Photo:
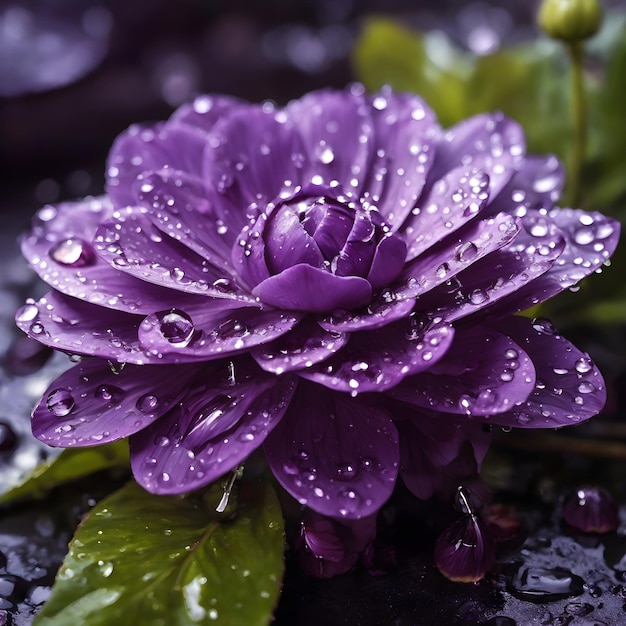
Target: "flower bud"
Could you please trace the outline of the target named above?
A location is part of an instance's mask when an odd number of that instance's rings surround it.
[[[572,43],[588,39],[598,31],[602,20],[602,12],[599,0],[544,0],[539,8],[538,19],[539,25],[550,37]]]

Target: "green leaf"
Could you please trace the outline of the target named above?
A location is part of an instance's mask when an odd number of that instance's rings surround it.
[[[126,440],[121,440],[116,442],[92,448],[77,448],[65,449],[57,456],[39,465],[18,485],[11,488],[0,496],[0,505],[6,505],[18,501],[41,498],[54,488],[71,482],[102,470],[118,467],[129,467],[128,444]]]
[[[38,626],[67,626],[71,624],[88,624],[92,626],[189,626],[206,625],[258,626],[269,624],[279,593],[283,569],[283,522],[277,497],[269,484],[243,481],[239,490],[237,515],[229,521],[222,520],[197,497],[157,496],[147,493],[133,481],[97,505],[79,527],[58,575],[51,597],[34,622]]]

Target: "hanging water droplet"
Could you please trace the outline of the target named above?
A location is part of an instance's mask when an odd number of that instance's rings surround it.
[[[90,245],[79,238],[70,238],[59,242],[52,247],[50,251],[50,256],[53,260],[62,265],[76,267],[81,267],[91,265],[95,259],[95,255]]]
[[[71,412],[75,406],[75,401],[70,391],[65,388],[60,388],[50,392],[47,397],[46,404],[48,410],[58,417],[64,417],[71,413]]]

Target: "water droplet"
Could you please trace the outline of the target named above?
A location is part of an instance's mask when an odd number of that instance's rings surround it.
[[[553,335],[556,333],[556,329],[550,320],[543,318],[534,318],[532,321],[532,325],[535,330],[541,334],[546,335]]]
[[[594,230],[590,227],[583,226],[577,230],[574,234],[574,239],[577,244],[582,245],[587,245],[593,242],[595,238]]]
[[[169,311],[164,311],[149,315],[143,322],[147,327],[156,329],[172,346],[179,347],[187,347],[192,341],[195,334],[195,328],[191,317],[183,311],[172,307]]]
[[[230,280],[225,278],[221,278],[214,281],[212,285],[218,292],[228,294],[233,293],[237,291],[237,286]]]
[[[582,381],[578,386],[577,388],[579,393],[583,394],[587,394],[592,393],[596,391],[596,386],[595,388],[594,384],[589,381]]]
[[[249,334],[250,331],[246,324],[236,319],[232,319],[224,322],[219,325],[217,331],[218,336],[223,339],[226,340],[237,338],[241,338]]]
[[[582,357],[575,362],[575,368],[577,372],[581,374],[585,374],[589,372],[593,369],[593,363],[590,358],[586,357]]]
[[[95,259],[95,255],[90,245],[84,241],[78,238],[70,238],[59,242],[52,247],[50,251],[50,256],[53,260],[62,265],[76,267],[81,267],[91,265]]]
[[[455,257],[457,261],[465,263],[469,262],[473,260],[477,257],[478,253],[478,247],[472,242],[467,242],[457,247],[455,251]]]
[[[95,397],[105,401],[106,402],[118,401],[124,394],[123,390],[116,386],[107,384],[104,384],[97,387],[94,393]]]
[[[512,594],[521,599],[539,603],[553,601],[583,594],[583,579],[564,568],[558,567],[554,568],[528,567],[522,566],[510,582],[509,589]]]
[[[154,411],[157,407],[159,403],[158,399],[155,395],[151,394],[143,394],[137,401],[136,406],[138,410],[144,413],[150,413]]]
[[[46,404],[47,407],[50,412],[59,417],[64,417],[71,413],[71,412],[75,406],[75,401],[69,390],[65,388],[60,388],[50,392],[47,397]]]
[[[39,311],[37,306],[33,303],[27,303],[21,308],[19,310],[16,316],[17,322],[30,322],[36,319],[38,315]]]

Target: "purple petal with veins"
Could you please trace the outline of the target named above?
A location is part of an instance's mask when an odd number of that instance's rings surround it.
[[[61,375],[50,385],[33,412],[32,419],[33,434],[40,440],[53,446],[69,447],[78,446],[95,446],[127,437],[143,429],[173,408],[183,398],[185,386],[198,371],[198,366],[180,365],[174,377],[171,368],[164,366],[146,368],[130,365],[115,373],[108,364],[100,359],[86,359]]]
[[[302,381],[285,416],[265,442],[265,449],[269,464],[279,483],[296,499],[319,513],[335,517],[356,519],[368,516],[379,509],[390,496],[395,482],[398,466],[398,445],[397,432],[387,412],[371,405]]]
[[[394,388],[387,392],[390,396],[407,403],[426,408],[456,414],[493,416],[511,409],[528,398],[535,386],[535,370],[532,359],[513,339],[491,328],[478,326],[470,329],[456,329],[455,340],[444,355],[430,369],[407,378]]]
[[[323,362],[299,373],[302,377],[333,389],[354,394],[373,391],[380,392],[395,386],[406,377],[429,369],[445,354],[452,342],[454,334],[453,328],[440,320],[434,322],[417,312],[408,318],[372,331],[351,334],[348,345]]]

